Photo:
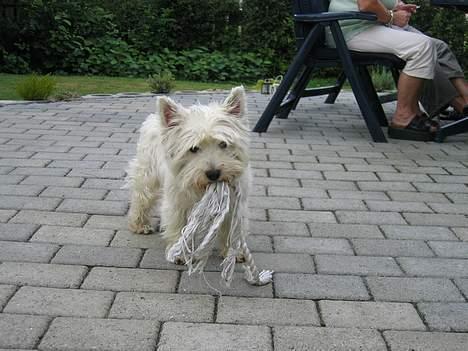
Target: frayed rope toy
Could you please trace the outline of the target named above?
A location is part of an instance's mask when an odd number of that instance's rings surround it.
[[[174,262],[179,257],[184,259],[187,266],[189,275],[197,271],[201,274],[216,243],[217,235],[226,215],[230,212],[231,194],[231,188],[224,182],[217,182],[209,185],[204,195],[191,211],[186,225],[183,229],[179,239],[166,253],[167,261]],[[232,205],[230,226],[227,241],[229,245],[227,255],[221,264],[222,268],[221,277],[225,285],[229,287],[233,277],[237,255],[243,254],[245,259],[243,264],[245,279],[252,285],[262,286],[271,282],[273,271],[269,270],[259,271],[255,264],[251,253],[244,238],[241,234],[243,216],[238,215],[239,208],[240,191],[237,189],[233,191],[235,197]]]

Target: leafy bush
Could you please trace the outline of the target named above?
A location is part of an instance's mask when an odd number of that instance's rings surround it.
[[[150,85],[151,92],[156,93],[169,93],[175,86],[175,79],[170,71],[165,70],[163,72],[155,74],[149,76],[148,81],[149,87]]]
[[[36,74],[32,74],[19,83],[16,88],[17,93],[25,100],[46,100],[52,93],[55,88],[56,84],[55,80],[49,76],[40,76]]]

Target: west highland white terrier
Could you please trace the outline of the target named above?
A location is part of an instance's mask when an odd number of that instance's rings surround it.
[[[195,105],[185,108],[168,97],[159,97],[157,103],[157,113],[149,115],[141,127],[136,157],[130,162],[127,179],[130,190],[130,207],[128,217],[130,230],[138,234],[148,234],[154,231],[150,222],[152,208],[157,202],[160,216],[160,229],[166,244],[166,258],[168,251],[179,239],[193,208],[202,198],[207,190],[213,183],[224,182],[239,197],[236,201],[236,216],[246,217],[247,199],[250,177],[248,150],[249,144],[246,111],[246,98],[243,86],[232,89],[225,102],[206,105]],[[232,228],[232,218],[228,214],[221,225],[218,236],[222,255],[226,256],[229,248],[228,235]],[[240,229],[243,233],[239,233],[245,242],[246,231]],[[184,263],[180,256],[177,263]]]

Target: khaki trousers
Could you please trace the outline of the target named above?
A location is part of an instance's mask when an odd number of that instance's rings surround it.
[[[410,76],[426,80],[420,102],[431,117],[436,114],[454,98],[459,95],[449,80],[453,78],[464,77],[463,71],[446,43],[440,40],[427,36],[410,26],[403,28],[392,26],[377,25],[360,33],[347,41],[348,49],[355,51],[389,53],[393,54],[407,62],[402,72]]]

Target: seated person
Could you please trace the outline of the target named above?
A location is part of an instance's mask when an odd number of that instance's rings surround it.
[[[419,101],[430,116],[434,116],[443,108],[450,104],[462,116],[468,116],[468,85],[464,78],[463,71],[447,44],[442,41],[425,35],[408,25],[411,16],[416,10],[416,5],[405,4],[398,0],[330,0],[329,12],[348,11],[359,11],[372,12],[377,15],[378,22],[359,20],[351,20],[339,21],[349,49],[355,51],[387,53],[393,54],[406,61],[398,82],[397,107],[388,130],[389,137],[398,139],[419,140],[433,140],[438,127],[437,123],[431,120],[420,110]],[[333,41],[329,32],[327,40],[332,45]]]

